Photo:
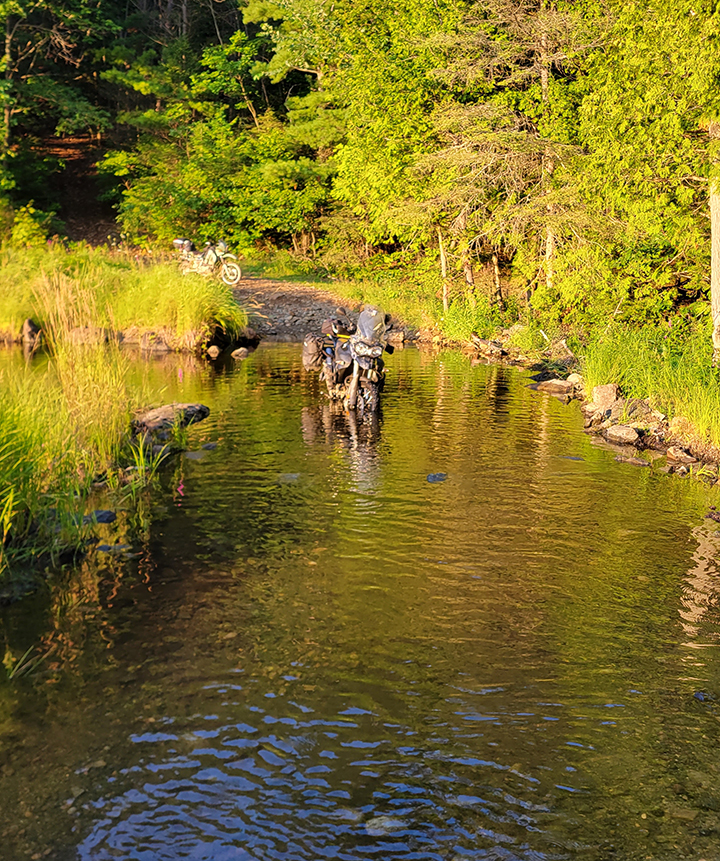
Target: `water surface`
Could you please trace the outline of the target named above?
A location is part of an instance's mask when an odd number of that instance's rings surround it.
[[[166,400],[202,400],[212,408],[211,419],[191,430],[191,456],[178,456],[162,470],[158,488],[125,505],[101,540],[130,544],[129,553],[91,553],[78,569],[55,577],[52,589],[1,611],[0,636],[16,658],[31,646],[51,653],[36,675],[0,684],[0,854],[4,859],[214,859],[382,859],[715,859],[720,835],[720,762],[717,758],[720,680],[717,568],[720,534],[704,515],[717,500],[715,488],[615,462],[615,454],[583,434],[579,409],[527,389],[527,373],[471,363],[460,354],[407,351],[393,355],[380,420],[373,424],[330,411],[314,379],[302,370],[299,345],[267,345],[240,364],[211,370],[175,356],[144,371]]]

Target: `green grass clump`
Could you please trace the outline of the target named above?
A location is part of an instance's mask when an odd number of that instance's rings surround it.
[[[247,315],[235,302],[231,289],[218,280],[194,274],[182,275],[175,263],[157,263],[104,249],[77,246],[67,251],[61,247],[42,249],[20,249],[9,247],[0,252],[0,332],[18,334],[25,319],[29,316],[45,329],[64,329],[89,326],[120,330],[131,328],[168,332],[179,346],[189,346],[193,338],[196,344],[218,324],[231,336],[237,335],[247,323]]]
[[[691,422],[699,435],[709,442],[720,446],[720,380],[712,364],[712,342],[709,332],[703,327],[687,329],[677,324],[672,328],[665,325],[646,326],[641,329],[618,325],[612,326],[600,337],[589,344],[583,359],[583,371],[589,393],[596,384],[617,383],[626,397],[649,398],[652,404],[670,417],[681,416]]]
[[[132,408],[140,393],[128,385],[128,363],[116,347],[100,350],[66,346],[59,349],[44,372],[0,373],[0,541],[0,581],[13,564],[40,554],[54,554],[65,548],[77,546],[82,537],[81,507],[95,475],[116,469],[128,445]]]

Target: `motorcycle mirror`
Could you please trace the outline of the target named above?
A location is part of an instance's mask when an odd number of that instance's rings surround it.
[[[345,308],[341,306],[339,306],[335,309],[335,313],[339,316],[347,316],[347,312]]]

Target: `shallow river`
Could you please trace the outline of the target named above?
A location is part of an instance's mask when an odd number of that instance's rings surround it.
[[[405,351],[391,357],[381,420],[374,426],[331,413],[314,379],[302,371],[299,345],[267,345],[236,366],[213,370],[174,356],[149,371],[164,400],[202,400],[213,409],[210,419],[190,431],[191,451],[164,467],[156,489],[126,503],[101,540],[131,545],[128,553],[91,553],[79,568],[57,578],[53,589],[0,611],[0,646],[18,657],[31,645],[50,654],[34,675],[0,684],[0,859],[30,859],[213,859],[358,859],[715,859],[720,857],[720,654],[720,531],[704,516],[720,497],[714,488],[624,464],[583,433],[579,409],[528,389],[527,373],[471,363],[460,354]],[[429,482],[431,473],[447,473],[446,481]]]

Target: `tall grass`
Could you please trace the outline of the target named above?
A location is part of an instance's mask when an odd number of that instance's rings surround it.
[[[61,247],[42,249],[4,248],[0,253],[0,331],[18,335],[27,316],[43,327],[68,328],[89,326],[120,330],[131,328],[168,332],[178,345],[187,346],[192,339],[201,340],[218,323],[233,337],[247,324],[247,315],[236,304],[231,289],[218,280],[194,274],[182,275],[174,263],[165,262],[150,264],[146,260],[102,249],[77,246],[68,251]]]
[[[720,379],[712,366],[712,345],[710,334],[704,328],[681,332],[674,331],[666,326],[649,326],[639,329],[618,325],[612,327],[589,346],[583,359],[583,370],[589,392],[596,384],[618,383],[626,396],[648,398],[654,406],[672,417],[681,416],[691,422],[700,438],[720,446]]]

